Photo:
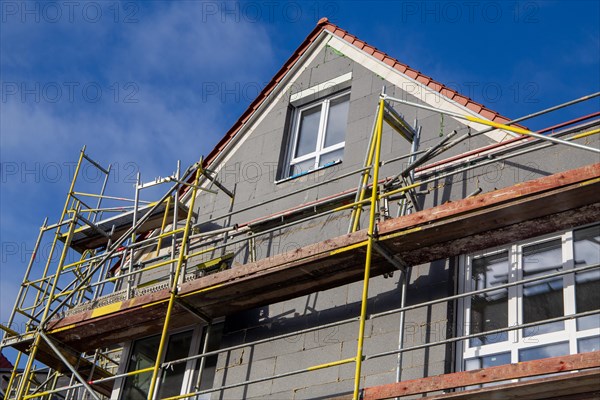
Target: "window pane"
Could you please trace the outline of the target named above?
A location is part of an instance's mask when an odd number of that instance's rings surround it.
[[[295,164],[290,166],[290,172],[289,176],[291,177],[302,174],[314,169],[315,162],[315,158],[311,158],[313,159],[306,160]]]
[[[319,127],[321,111],[321,104],[301,112],[300,118],[296,151],[293,157],[299,157],[316,151],[317,143],[317,139]]]
[[[135,342],[131,353],[131,357],[127,371],[129,372],[154,366],[157,354],[157,350],[160,342],[160,335],[148,338],[142,339]],[[123,387],[124,389],[121,398],[135,400],[146,400],[152,375],[152,371],[127,377]]]
[[[349,104],[350,94],[335,99],[330,102],[326,132],[324,147],[328,147],[341,142],[345,140],[346,129],[348,117]]]
[[[510,364],[511,362],[511,352],[503,353],[485,356],[469,359],[465,361],[465,370],[468,371],[478,369]],[[497,385],[509,382],[507,381],[500,381],[496,382],[493,382],[481,385],[472,385],[465,388],[466,390],[478,388],[483,387],[488,387]]]
[[[531,361],[546,358],[567,355],[569,354],[569,347],[568,342],[559,343],[543,346],[521,350],[519,352],[519,362],[527,361]]]
[[[581,267],[587,265],[596,265],[600,263],[600,225],[596,225],[588,228],[578,230],[574,232],[574,241],[575,267]],[[600,309],[600,290],[598,290],[600,282],[600,270],[591,270],[575,274],[576,290],[576,312],[582,312]],[[577,323],[578,330],[582,330],[600,327],[600,315],[592,315],[586,317],[578,318]]]
[[[179,395],[181,391],[184,376],[186,368],[186,363],[177,363],[166,369],[160,384],[159,398],[169,397]],[[164,361],[167,362],[183,358],[188,356],[192,339],[193,330],[181,333],[170,336]]]
[[[469,359],[465,361],[465,368],[467,371],[472,370],[491,367],[496,366],[510,364],[511,362],[511,356],[510,352],[505,352],[507,353],[503,353],[480,357]]]
[[[564,315],[563,292],[563,280],[561,277],[540,280],[523,286],[523,323],[529,323],[557,317]],[[523,248],[523,279],[544,275],[562,270],[561,240],[557,239]],[[564,329],[564,322],[560,321],[536,326],[523,331],[524,336],[533,336]]]
[[[504,328],[508,326],[508,289],[504,288],[471,296],[471,307],[470,314],[471,320],[470,333],[478,333],[500,328]],[[472,265],[471,286],[472,290],[476,290],[488,288],[507,283],[509,269],[508,252],[503,252],[498,254],[477,258],[473,260]],[[470,339],[470,346],[478,346],[507,340],[508,336],[507,332]]]
[[[593,337],[581,339],[578,340],[578,353],[583,353],[588,352],[599,351],[600,349],[600,336],[595,336],[597,337]]]
[[[342,160],[344,151],[343,147],[342,149],[335,150],[326,154],[321,155],[319,163],[319,167],[320,167],[324,166],[333,162]]]

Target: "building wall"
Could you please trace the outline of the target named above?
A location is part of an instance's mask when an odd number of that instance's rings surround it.
[[[271,113],[254,129],[243,145],[224,165],[214,166],[219,172],[219,180],[228,188],[235,191],[234,211],[251,206],[250,210],[200,226],[204,230],[243,223],[354,188],[358,185],[358,175],[353,176],[269,203],[264,201],[337,176],[362,167],[375,114],[379,94],[384,86],[387,94],[418,101],[349,58],[327,47],[305,69],[293,86],[293,92],[303,90],[350,72],[352,76],[350,107],[344,156],[342,163],[302,177],[277,183],[277,173],[285,147],[290,105],[289,94],[278,101]],[[213,385],[220,386],[291,371],[355,356],[358,322],[354,322],[220,354]],[[358,316],[363,282],[347,285],[229,316],[225,320],[220,344],[221,348]],[[453,178],[430,183],[420,188],[419,203],[425,208],[462,199],[480,187],[484,192],[598,161],[595,156],[561,146],[554,146],[545,150],[515,158],[502,164],[479,168]],[[211,394],[214,399],[245,398],[316,398],[347,393],[352,390],[354,363],[273,380]],[[350,212],[343,212],[320,218],[266,235],[256,236],[257,259],[263,258],[347,233]],[[454,294],[457,268],[453,259],[412,267],[407,297],[409,305]],[[444,303],[407,312],[404,346],[411,346],[446,338],[454,319],[454,305]],[[453,367],[451,346],[436,347],[404,353],[402,360],[402,379],[410,379],[450,372]],[[455,120],[405,105],[396,105],[395,109],[411,122],[416,121],[422,129],[420,150],[432,146],[453,129],[466,134],[468,127]],[[392,350],[398,347],[399,327],[398,314],[367,322],[365,348],[366,354]],[[400,273],[390,278],[375,277],[370,281],[369,314],[400,307]],[[398,357],[394,355],[364,362],[362,387],[395,382]],[[197,201],[198,223],[225,214],[231,208],[230,199],[220,191],[217,195],[202,192]],[[410,153],[410,144],[387,125],[383,132],[382,160]],[[488,137],[481,135],[463,141],[437,158],[442,159],[493,143]],[[247,263],[250,259],[247,243],[241,243],[223,251],[235,253],[234,265]],[[381,176],[394,176],[406,161],[382,166]],[[156,270],[143,278],[149,281],[165,274],[165,270]],[[223,253],[217,251],[202,257],[208,260]],[[397,206],[392,204],[391,214],[395,217]]]

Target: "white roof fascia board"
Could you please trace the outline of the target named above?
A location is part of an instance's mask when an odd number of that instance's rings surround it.
[[[327,44],[340,52],[355,62],[360,64],[394,85],[428,105],[447,111],[474,116],[480,118],[487,119],[477,113],[421,83],[411,78],[397,70],[342,39],[327,31],[332,38]],[[508,138],[512,138],[514,135],[502,130],[495,130],[484,134],[496,142],[500,142]],[[488,128],[488,126],[474,122],[461,120],[454,118],[458,121],[478,131]]]

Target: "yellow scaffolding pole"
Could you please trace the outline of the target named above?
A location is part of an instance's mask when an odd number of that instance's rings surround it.
[[[331,254],[359,247],[366,246],[366,255],[356,356],[348,359],[322,364],[307,368],[306,371],[312,371],[352,362],[355,362],[355,369],[353,399],[358,400],[360,393],[360,385],[367,312],[369,283],[373,252],[377,240],[376,231],[378,204],[381,199],[418,187],[423,183],[415,183],[381,194],[378,186],[380,170],[385,101],[386,97],[382,96],[379,101],[375,123],[365,162],[365,173],[361,176],[358,196],[354,203],[335,208],[334,211],[352,209],[352,231],[357,231],[361,213],[365,204],[370,204],[368,235],[367,240],[344,248],[332,251]],[[48,298],[40,323],[30,334],[33,339],[26,367],[20,379],[15,366],[9,381],[8,391],[16,384],[18,400],[45,396],[55,391],[29,394],[32,383],[31,376],[35,371],[33,365],[44,332],[44,328],[53,300],[73,292],[74,290],[66,291],[56,294],[60,278],[68,271],[73,273],[77,279],[81,279],[82,265],[91,262],[85,252],[79,261],[65,265],[66,255],[73,236],[77,231],[77,215],[81,210],[81,203],[73,196],[77,194],[87,194],[74,192],[74,188],[84,154],[85,146],[81,153],[60,220],[56,227],[56,233],[50,254],[41,279],[23,283],[32,286],[38,290],[36,299],[41,296],[41,300]],[[153,371],[148,396],[148,400],[154,400],[160,390],[161,360],[166,350],[169,326],[178,290],[178,286],[186,261],[191,258],[214,250],[219,247],[212,247],[189,254],[189,240],[191,233],[191,220],[198,190],[203,190],[199,185],[200,178],[204,173],[201,163],[196,166],[195,184],[187,184],[191,189],[190,207],[188,211],[185,227],[164,232],[171,200],[171,196],[166,199],[166,207],[162,222],[160,233],[153,239],[158,239],[157,254],[160,250],[162,238],[184,232],[179,253],[176,259],[167,260],[143,269],[139,272],[156,268],[166,265],[176,263],[169,299],[161,301],[168,303],[160,341],[154,366],[141,370],[129,372],[130,375]],[[470,116],[464,116],[463,119],[525,135],[539,136],[539,134],[517,127],[496,123]],[[56,250],[58,237],[66,238],[57,269],[55,274],[47,275],[52,255]],[[600,133],[600,128],[573,135],[562,142],[567,142]],[[372,188],[370,198],[365,199],[371,174],[372,176]],[[72,211],[76,214],[71,220],[66,220],[67,213]],[[68,223],[68,231],[61,235],[61,227]],[[172,397],[171,399],[188,397],[189,394]],[[17,356],[17,366],[23,353],[19,352]],[[68,210],[70,199],[73,199],[71,206],[74,210]],[[200,291],[210,290],[221,285],[216,285]],[[33,284],[38,281],[43,282],[40,287]],[[134,231],[132,242],[136,239]],[[117,198],[124,201],[130,199]],[[120,279],[116,277],[107,280]]]
[[[15,382],[15,379],[18,374],[17,372],[18,370],[18,366],[20,362],[21,357],[23,353],[18,351],[17,355],[13,369],[7,385],[6,393],[7,397],[9,395],[11,390],[12,390],[12,386]]]
[[[69,203],[74,190],[77,179],[85,153],[85,145],[80,152],[80,154],[69,190],[61,216],[57,225],[56,231],[53,240],[42,275],[44,277],[46,277],[53,257],[57,242],[62,235],[60,231],[61,227],[69,208]],[[38,304],[39,302],[40,292],[38,292],[34,301],[33,304]],[[45,296],[49,283],[47,283],[44,292],[43,290],[42,296]]]
[[[282,373],[272,377],[272,379],[288,376],[294,375],[298,373],[315,371],[345,364],[352,363],[356,360],[353,356],[352,358],[343,359],[336,361],[321,364],[305,368],[304,370],[299,370],[286,373]],[[179,400],[197,396],[200,392],[190,392],[188,393],[164,398],[161,400]]]
[[[392,196],[399,193],[403,193],[409,190],[414,188],[418,188],[419,186],[424,185],[422,181],[408,185],[383,193],[379,197],[380,199]],[[582,138],[591,136],[600,133],[600,129],[595,129],[580,133],[566,139],[564,140],[568,142]]]
[[[377,127],[375,126],[369,146],[367,159],[365,163],[364,167],[370,167],[363,171],[361,178],[360,185],[360,194],[356,201],[360,203],[364,200],[369,177],[371,171],[375,145],[377,140],[376,135],[376,131]],[[362,205],[358,205],[354,210],[353,208],[351,219],[352,223],[351,232],[356,232],[358,228],[360,220],[360,216],[362,212]]]
[[[600,129],[594,129],[589,131],[580,133],[575,135],[574,136],[567,139],[568,140],[574,140],[590,136],[596,134],[600,133]]]
[[[78,160],[70,186],[68,195],[65,202],[56,230],[49,255],[42,274],[45,278],[49,269],[56,245],[61,235],[60,230],[68,209],[71,196],[74,191],[75,185],[85,153],[85,145],[80,152]],[[19,385],[17,392],[17,399],[22,398],[29,380],[28,377],[30,373],[40,340],[40,336],[36,335],[25,367],[23,371],[23,377]],[[53,280],[54,281],[50,296],[52,296],[57,284],[60,273],[61,263],[58,267]],[[44,310],[43,316],[40,320],[40,328],[44,323],[52,302],[48,301]],[[38,291],[33,304],[39,304],[40,294],[45,297],[47,290],[48,284],[44,293]],[[73,218],[70,223],[69,233],[75,228],[76,218]],[[68,246],[66,241],[62,252],[65,258]],[[61,257],[63,264],[65,259]]]
[[[372,260],[373,245],[375,240],[374,236],[378,201],[378,183],[380,162],[381,150],[381,140],[383,128],[383,119],[384,99],[380,97],[376,127],[375,154],[373,168],[373,181],[371,197],[368,234],[362,297],[361,306],[361,313],[359,323],[359,328],[355,366],[353,400],[359,400],[360,383],[363,354],[364,335],[367,312],[368,293],[370,276],[370,271]]]
[[[57,287],[60,276],[61,269],[64,264],[73,235],[76,226],[77,218],[72,218],[69,227],[68,235],[63,248],[58,264],[57,271],[53,280],[52,286],[48,294],[49,298],[44,309],[39,325],[36,330],[35,335],[28,358],[26,366],[23,372],[23,377],[17,392],[17,399],[21,399],[27,391],[29,392],[31,380],[29,378],[35,357],[41,341],[42,337],[41,333],[43,329],[53,301],[52,300]],[[57,237],[59,233],[57,229]]]
[[[596,153],[600,153],[600,149],[583,145],[578,143],[574,143],[559,138],[530,131],[519,127],[498,123],[470,115],[465,115],[454,112],[441,110],[441,109],[425,105],[402,99],[386,96],[384,98],[390,101],[409,105],[418,108],[424,109],[453,117],[458,119],[465,120],[485,125],[494,128],[516,133],[523,135],[530,136],[557,144],[561,144],[580,149],[590,151]]]
[[[160,235],[162,235],[166,226],[168,214],[170,206],[171,201],[171,197],[170,195],[167,199],[165,211],[162,222],[161,226]],[[162,236],[160,236],[157,243],[156,254],[156,256],[159,256],[162,243]],[[175,207],[177,206],[176,204]]]
[[[183,264],[186,258],[185,255],[187,251],[187,243],[190,233],[191,221],[197,193],[199,181],[202,174],[202,159],[197,166],[196,174],[194,184],[192,187],[191,197],[181,246],[171,290],[168,304],[156,358],[147,399],[153,400],[156,389],[157,380],[161,364],[161,360],[165,347],[166,339],[168,335],[169,324],[172,312],[177,295],[177,287]]]

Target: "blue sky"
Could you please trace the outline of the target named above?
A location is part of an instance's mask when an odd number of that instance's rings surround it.
[[[210,150],[306,36],[322,16],[414,68],[458,90],[506,116],[514,118],[600,90],[600,7],[598,1],[543,2],[539,1],[425,2],[409,1],[361,2],[247,2],[153,1],[27,2],[6,0],[0,3],[0,155],[1,175],[0,208],[2,257],[0,269],[0,323],[6,322],[40,225],[46,215],[54,223],[61,209],[79,149],[85,144],[89,154],[104,165],[114,162],[110,191],[114,194],[133,196],[132,179],[139,170],[144,181],[171,174],[179,158],[185,167]],[[538,129],[600,109],[598,99],[527,124],[530,128]],[[99,180],[91,169],[84,183],[94,186]]]

